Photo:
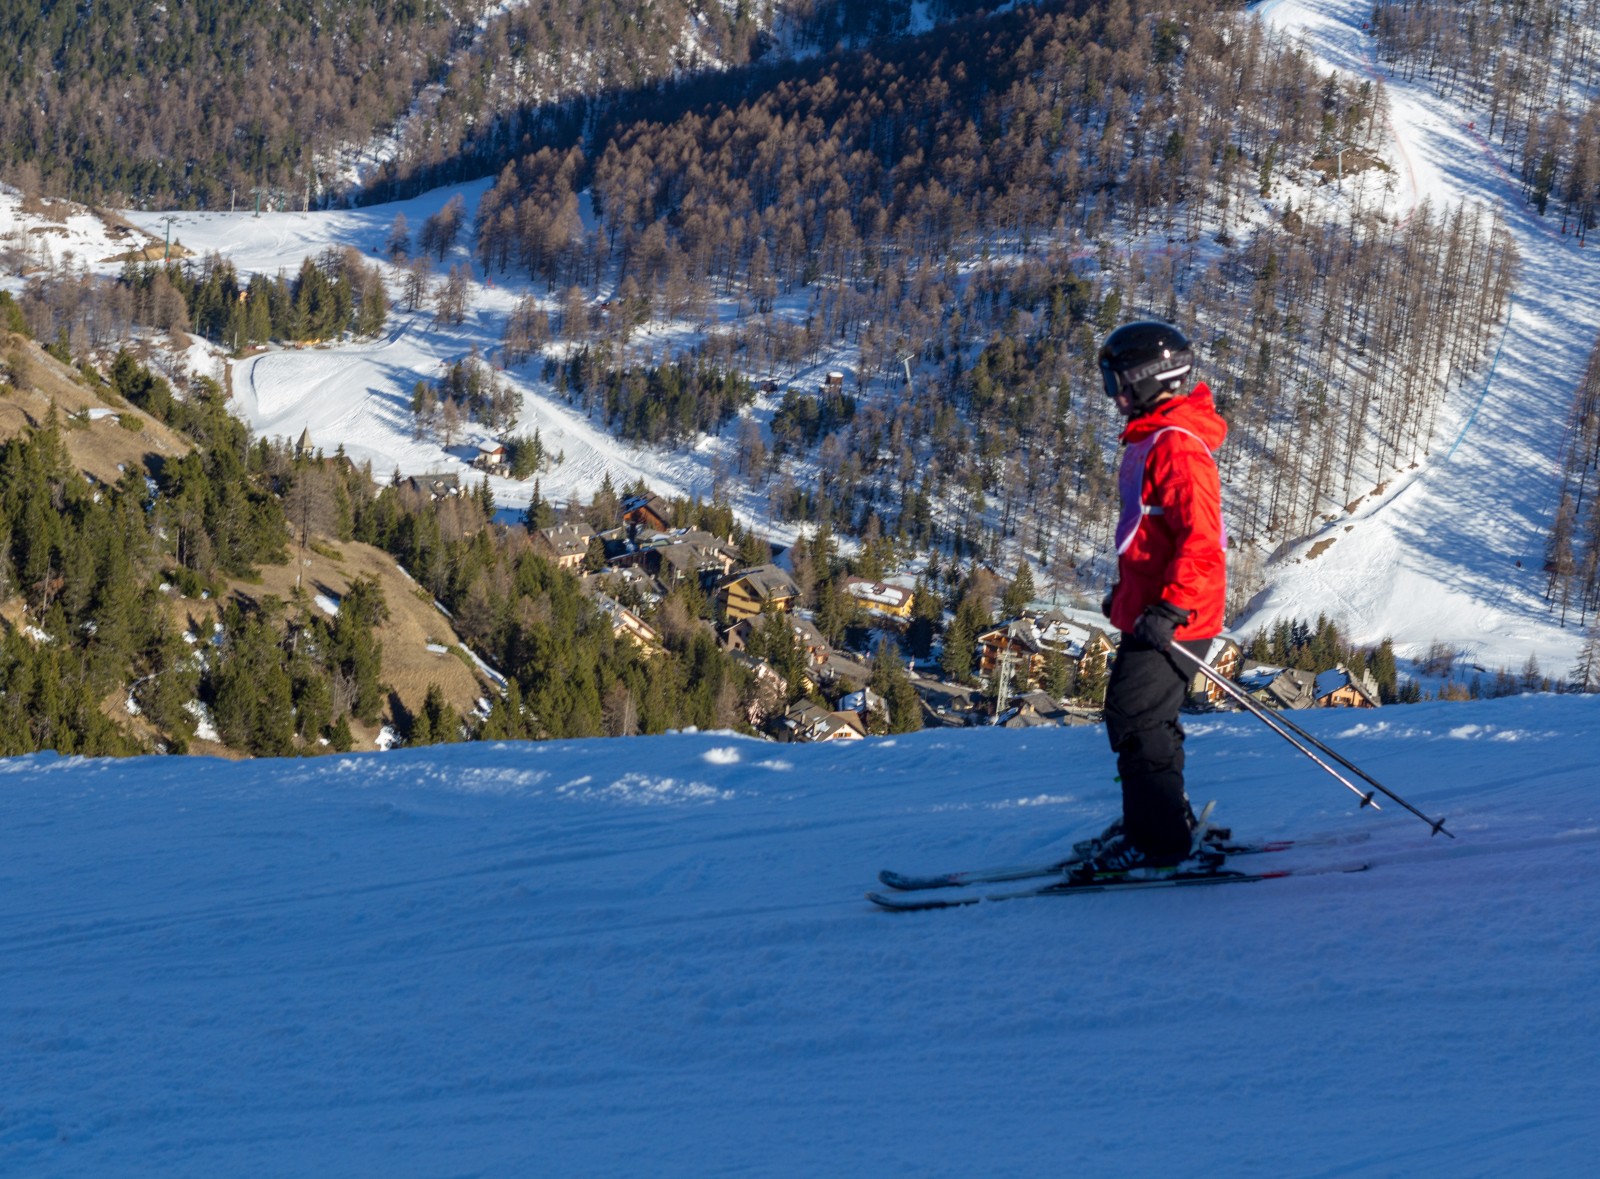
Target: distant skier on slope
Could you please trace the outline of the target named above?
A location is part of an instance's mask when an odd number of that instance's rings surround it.
[[[1106,392],[1127,421],[1121,438],[1125,448],[1119,474],[1118,579],[1103,603],[1104,613],[1123,635],[1107,688],[1105,712],[1109,741],[1117,756],[1123,796],[1123,818],[1102,836],[1085,869],[1092,874],[1177,865],[1190,855],[1196,821],[1184,788],[1184,734],[1178,719],[1190,675],[1169,650],[1175,641],[1202,658],[1225,622],[1226,538],[1221,516],[1219,475],[1213,456],[1228,431],[1204,382],[1182,392],[1195,363],[1191,344],[1179,329],[1159,321],[1139,321],[1120,326],[1107,337],[1098,355]]]

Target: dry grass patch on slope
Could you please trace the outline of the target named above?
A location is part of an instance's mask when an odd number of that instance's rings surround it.
[[[446,699],[462,716],[475,709],[478,700],[495,690],[456,653],[461,643],[448,619],[384,551],[359,542],[341,542],[318,537],[313,548],[292,547],[289,564],[261,567],[258,580],[230,582],[229,592],[250,603],[270,595],[290,602],[302,594],[315,610],[339,602],[357,577],[373,578],[380,587],[389,612],[389,620],[377,629],[382,648],[382,681],[410,714],[420,711],[430,684],[437,684]],[[179,621],[202,634],[220,614],[215,604],[186,599],[177,604]],[[353,723],[359,749],[372,749],[378,731]],[[386,705],[384,722],[394,720]]]
[[[33,341],[11,334],[4,345],[8,383],[0,386],[0,440],[46,425],[54,405],[67,451],[77,469],[101,483],[116,483],[125,468],[137,465],[148,472],[161,462],[190,452],[193,443],[150,415],[118,399],[115,405],[85,383],[79,374],[43,350]]]

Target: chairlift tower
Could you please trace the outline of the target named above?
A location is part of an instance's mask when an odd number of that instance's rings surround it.
[[[997,690],[995,708],[994,725],[998,726],[1001,722],[1001,716],[1004,710],[1008,694],[1009,683],[1013,657],[1008,641],[1001,653],[999,664]]]

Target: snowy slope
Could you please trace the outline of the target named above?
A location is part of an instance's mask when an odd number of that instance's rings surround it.
[[[236,410],[259,436],[298,439],[304,430],[329,454],[340,444],[356,462],[372,461],[375,477],[384,481],[397,469],[405,475],[454,470],[476,484],[479,477],[468,466],[487,430],[471,429],[447,452],[432,438],[415,440],[409,406],[416,380],[440,378],[447,366],[468,356],[475,346],[486,359],[498,352],[508,314],[529,285],[481,280],[465,235],[435,271],[435,283],[451,265],[464,265],[478,276],[466,322],[459,327],[439,327],[430,311],[412,313],[393,308],[387,337],[377,342],[272,351],[232,363]],[[166,232],[165,216],[173,216],[172,237],[196,254],[219,253],[245,274],[294,275],[305,257],[315,257],[333,244],[355,246],[376,264],[397,215],[404,215],[414,233],[455,194],[464,198],[468,223],[492,181],[484,180],[432,192],[410,200],[355,210],[169,214],[129,213],[129,220],[158,235]],[[649,451],[621,443],[555,398],[532,364],[502,376],[523,394],[523,410],[514,432],[530,435],[537,429],[546,451],[565,460],[540,477],[542,496],[559,501],[591,497],[609,470],[617,487],[641,477],[663,494],[710,494],[709,470],[704,456]],[[526,507],[533,484],[497,478],[490,480],[501,507]],[[391,291],[400,290],[399,270],[389,269]]]
[[[1100,729],[955,732],[837,746],[774,746],[716,733],[571,743],[479,745],[301,761],[15,759],[0,763],[0,1174],[24,1176],[1013,1175],[1484,1176],[1576,1174],[1600,1147],[1600,809],[1591,743],[1600,699],[1531,698],[1306,716],[1306,724],[1457,832],[1450,843],[1395,807],[1371,812],[1246,717],[1191,723],[1191,786],[1244,836],[1371,835],[1365,842],[1270,856],[1278,864],[1370,860],[1372,870],[1202,890],[1030,901],[927,914],[886,915],[861,899],[879,867],[928,870],[1058,855],[1115,813],[1117,793]]]
[[[1355,0],[1268,0],[1256,9],[1269,23],[1299,34],[1326,65],[1360,78],[1383,78],[1391,107],[1392,145],[1386,153],[1401,177],[1396,197],[1402,209],[1428,199],[1436,208],[1467,200],[1500,210],[1517,242],[1523,265],[1510,319],[1495,347],[1497,359],[1486,378],[1450,394],[1430,458],[1414,472],[1402,473],[1349,517],[1334,522],[1267,573],[1268,589],[1236,629],[1247,634],[1280,618],[1313,620],[1320,612],[1342,621],[1348,638],[1370,644],[1392,635],[1406,654],[1418,655],[1437,639],[1482,664],[1520,669],[1535,654],[1547,674],[1564,675],[1573,664],[1579,636],[1558,627],[1544,599],[1548,578],[1542,571],[1545,543],[1558,506],[1561,464],[1574,397],[1590,352],[1600,343],[1600,278],[1594,252],[1559,234],[1559,220],[1539,217],[1522,201],[1504,153],[1471,127],[1472,114],[1416,85],[1383,74],[1362,24],[1371,7]],[[1336,542],[1313,559],[1307,552],[1329,538]]]

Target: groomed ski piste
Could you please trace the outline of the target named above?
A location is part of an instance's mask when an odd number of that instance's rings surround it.
[[[1600,697],[1535,697],[1303,714],[1304,725],[1456,833],[1449,841],[1395,806],[1371,811],[1249,716],[1190,717],[1190,785],[1242,839],[1369,835],[1364,841],[1250,858],[1299,868],[1358,859],[1371,869],[1208,888],[1023,900],[929,913],[887,914],[863,899],[881,867],[927,873],[1063,856],[1117,813],[1119,794],[1101,729],[957,730],[843,744],[780,746],[720,733],[537,744],[482,744],[294,761],[12,759],[0,764],[0,1174],[20,1176],[967,1176],[978,1175],[1481,1176],[1582,1174],[1600,1149],[1600,806],[1593,748]]]
[[[1335,618],[1348,639],[1369,645],[1391,636],[1407,654],[1418,655],[1436,641],[1488,669],[1522,669],[1531,654],[1549,674],[1565,675],[1580,641],[1575,628],[1560,629],[1546,599],[1545,546],[1556,514],[1574,399],[1590,354],[1600,341],[1600,272],[1595,251],[1560,233],[1559,218],[1539,217],[1521,195],[1513,156],[1483,135],[1481,117],[1415,83],[1391,76],[1378,65],[1376,45],[1364,28],[1371,6],[1349,0],[1264,0],[1253,9],[1265,22],[1299,37],[1323,66],[1360,79],[1383,80],[1390,109],[1386,157],[1395,171],[1397,212],[1429,202],[1435,210],[1464,201],[1500,213],[1523,261],[1508,322],[1498,326],[1491,372],[1449,393],[1431,450],[1415,469],[1398,473],[1268,569],[1267,587],[1237,627],[1246,634],[1280,620]]]

